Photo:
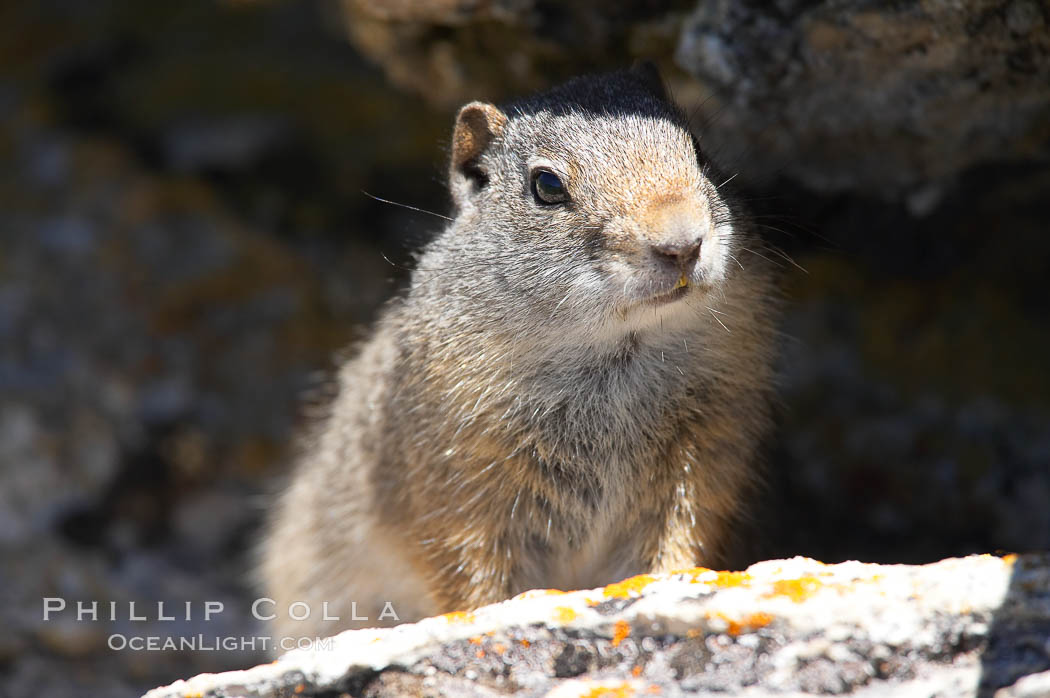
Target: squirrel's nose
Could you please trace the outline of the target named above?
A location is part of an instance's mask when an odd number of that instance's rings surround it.
[[[696,263],[701,249],[702,239],[698,237],[696,239],[654,243],[650,246],[653,256],[665,264],[670,265],[681,271],[687,271]]]

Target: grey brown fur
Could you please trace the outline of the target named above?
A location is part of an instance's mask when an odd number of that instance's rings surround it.
[[[387,600],[403,621],[498,601],[531,588],[587,588],[639,573],[721,563],[755,480],[755,451],[767,424],[772,333],[769,275],[733,204],[720,194],[684,121],[647,69],[578,79],[503,110],[479,102],[466,105],[457,116],[450,172],[455,218],[422,252],[408,292],[388,305],[371,338],[339,372],[339,393],[280,503],[265,542],[262,572],[266,594],[277,601],[277,635],[319,637],[353,625],[373,625]],[[566,204],[544,205],[533,194],[530,171],[542,167],[559,175],[571,198]],[[311,619],[292,622],[284,611],[294,600],[310,604]],[[370,621],[350,622],[350,601]],[[339,622],[320,622],[323,601]]]

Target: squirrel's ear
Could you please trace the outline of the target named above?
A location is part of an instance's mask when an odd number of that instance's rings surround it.
[[[630,73],[639,79],[649,88],[652,93],[660,99],[666,102],[670,101],[666,88],[658,69],[654,63],[648,60],[639,60],[634,63],[630,69]]]
[[[452,142],[451,174],[463,176],[484,184],[487,175],[478,165],[479,157],[490,144],[502,133],[507,122],[507,116],[494,105],[481,102],[471,102],[461,108],[457,115]]]

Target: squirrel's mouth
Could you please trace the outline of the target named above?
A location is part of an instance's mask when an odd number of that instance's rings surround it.
[[[647,305],[656,306],[669,304],[680,299],[689,293],[691,285],[688,279],[683,274],[678,280],[674,287],[669,290],[660,292],[656,294],[649,296],[642,301]]]

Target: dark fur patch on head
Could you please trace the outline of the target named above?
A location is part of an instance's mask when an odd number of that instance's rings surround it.
[[[511,118],[545,112],[554,115],[613,116],[638,115],[665,119],[684,128],[688,122],[680,109],[654,88],[652,81],[635,71],[624,70],[611,73],[578,77],[564,84],[547,91],[503,106],[503,111]]]

